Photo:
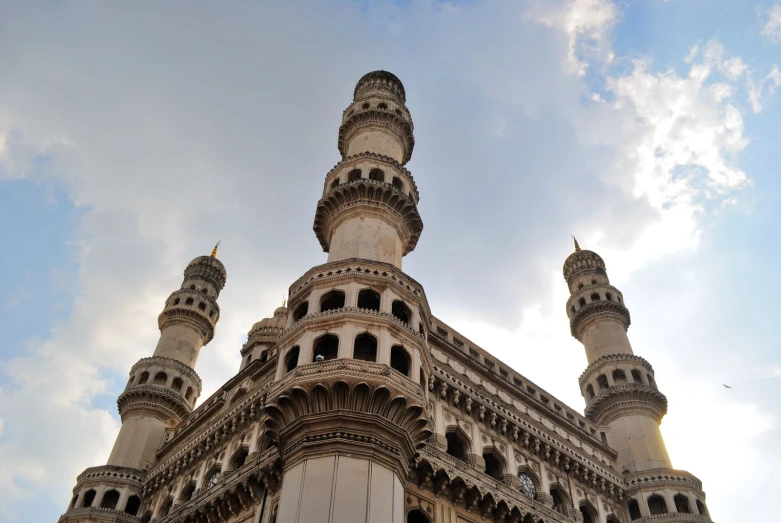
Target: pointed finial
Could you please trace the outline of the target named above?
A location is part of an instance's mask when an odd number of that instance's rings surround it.
[[[286,307],[286,301],[287,301],[285,296],[283,294],[282,306],[283,308]]]
[[[575,252],[577,252],[581,250],[581,249],[575,236],[573,235],[572,234],[572,238],[574,242]]]
[[[213,249],[213,250],[210,256],[213,258],[216,258],[218,250],[220,243],[220,241],[219,240]]]

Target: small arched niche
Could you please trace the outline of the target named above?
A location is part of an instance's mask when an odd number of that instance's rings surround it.
[[[649,496],[647,502],[650,514],[652,515],[659,515],[668,513],[666,502],[663,496],[656,494]]]
[[[348,174],[348,182],[351,182],[356,181],[361,179],[361,170],[359,169],[352,169]]]
[[[345,304],[345,292],[338,290],[332,290],[323,295],[320,300],[320,308],[321,312],[343,308]]]
[[[298,366],[298,364],[300,349],[297,345],[288,350],[285,356],[285,366],[286,372],[290,372]]]
[[[385,173],[381,169],[375,168],[370,170],[369,175],[369,179],[376,181],[383,182],[385,181]]]
[[[403,300],[395,300],[392,304],[392,314],[397,318],[404,323],[408,324],[412,318],[412,311],[406,304]]]
[[[598,376],[597,381],[600,391],[608,390],[609,384],[607,378],[604,374],[602,374]]]
[[[629,515],[631,521],[637,520],[641,518],[641,514],[637,500],[631,498],[628,502],[627,507]]]
[[[379,311],[380,309],[381,297],[379,293],[372,289],[362,289],[358,294],[357,307],[363,309]]]
[[[315,340],[313,348],[313,361],[318,361],[321,355],[323,361],[333,360],[338,357],[339,339],[337,336],[330,334],[326,334]]]
[[[166,373],[162,372],[158,372],[155,376],[153,381],[153,385],[159,385],[164,386],[167,382],[168,377],[167,377]]]
[[[617,369],[612,372],[613,381],[616,386],[622,385],[626,385],[628,382],[625,372],[621,369]]]
[[[309,306],[308,301],[304,301],[296,306],[293,312],[293,321],[295,322],[299,320],[305,316],[308,312],[308,308]]]
[[[484,473],[492,477],[497,480],[501,481],[504,471],[504,466],[503,462],[494,449],[483,451],[483,457],[485,464]]]
[[[407,514],[406,523],[431,523],[431,519],[422,511],[417,509],[411,511]]]
[[[356,337],[354,345],[353,355],[353,359],[362,361],[377,362],[377,347],[378,345],[376,337],[368,333],[362,333]]]
[[[676,512],[681,513],[691,513],[691,507],[690,509],[689,499],[684,495],[680,493],[674,496],[674,501],[676,509]]]
[[[460,460],[464,460],[469,451],[469,440],[459,428],[454,428],[447,431],[445,435],[447,446],[446,453],[451,456]]]
[[[103,495],[100,505],[101,508],[112,509],[112,510],[116,509],[118,503],[120,498],[120,493],[114,489],[106,491]]]
[[[390,363],[392,368],[408,377],[410,372],[411,360],[409,353],[401,346],[392,346],[391,350]]]
[[[135,516],[137,515],[141,504],[141,500],[139,496],[135,495],[131,495],[128,499],[125,507],[124,512],[130,515]]]

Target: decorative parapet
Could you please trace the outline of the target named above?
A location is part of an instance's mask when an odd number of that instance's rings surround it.
[[[188,378],[198,386],[198,391],[200,392],[202,385],[201,379],[195,370],[191,367],[175,359],[160,356],[144,357],[137,361],[131,369],[130,374],[132,375],[145,368],[155,366],[171,368]]]
[[[622,303],[614,301],[606,301],[605,300],[588,303],[578,310],[570,320],[571,331],[571,335],[579,341],[586,327],[587,327],[597,320],[608,318],[613,319],[623,324],[625,329],[631,324],[631,319],[629,311]]]
[[[579,382],[582,388],[586,383],[586,378],[592,370],[606,363],[619,362],[632,362],[639,363],[649,371],[653,373],[653,368],[647,360],[641,357],[636,355],[620,353],[621,354],[610,354],[599,358],[591,363],[582,373],[579,378]]]
[[[406,164],[411,158],[415,142],[412,121],[388,109],[381,109],[376,105],[367,109],[357,110],[345,118],[339,129],[338,142],[338,148],[343,158],[347,157],[347,148],[349,143],[361,128],[371,126],[381,126],[388,131],[396,133],[402,144],[404,152],[401,164]]]
[[[277,343],[282,344],[293,332],[297,331],[303,326],[317,321],[323,319],[338,317],[343,317],[351,319],[358,319],[367,318],[384,320],[396,326],[401,329],[407,334],[418,340],[425,340],[424,334],[415,331],[410,325],[391,314],[374,310],[348,306],[321,312],[313,313],[305,315],[283,332],[278,338]]]
[[[699,514],[685,513],[674,512],[670,513],[647,516],[633,521],[633,523],[650,523],[654,522],[675,523],[685,523],[693,521],[708,522],[712,521],[708,516]]]
[[[695,476],[687,471],[666,469],[653,469],[624,475],[628,492],[641,488],[645,489],[659,487],[665,487],[678,488],[683,487],[694,490],[701,497],[705,496],[702,490],[702,482]]]
[[[77,483],[74,492],[85,486],[93,484],[99,484],[103,485],[108,484],[119,486],[127,486],[134,490],[140,490],[145,476],[145,471],[133,468],[110,465],[102,465],[104,466],[91,467],[82,472],[77,478]]]
[[[179,422],[186,417],[193,410],[181,394],[169,390],[156,385],[135,385],[122,393],[118,398],[117,403],[120,416],[124,418],[129,411],[142,410],[165,422],[174,419]]]
[[[649,413],[659,423],[667,411],[667,399],[661,392],[647,385],[633,383],[631,384],[610,387],[603,391],[592,399],[585,410],[585,414],[587,418],[597,423],[606,424],[618,416],[623,415],[629,410]]]
[[[125,512],[113,509],[97,507],[83,507],[70,510],[59,518],[58,523],[79,523],[83,521],[88,521],[92,523],[140,523],[142,518],[133,516]]]
[[[389,163],[407,177],[411,182],[417,201],[419,200],[419,193],[412,174],[408,169],[391,157],[371,152],[363,152],[344,158],[328,171],[325,178],[327,178],[346,163],[361,159],[369,159]]]

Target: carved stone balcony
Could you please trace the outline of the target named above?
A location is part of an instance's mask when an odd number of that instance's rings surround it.
[[[88,521],[92,523],[140,523],[140,517],[134,516],[119,510],[97,507],[85,507],[70,510],[59,518],[58,523],[76,523],[84,521]]]
[[[667,399],[661,392],[647,385],[639,384],[629,384],[610,387],[600,393],[589,402],[585,411],[585,416],[591,421],[602,424],[608,423],[617,416],[632,412],[640,412],[650,415],[659,423],[667,411]]]

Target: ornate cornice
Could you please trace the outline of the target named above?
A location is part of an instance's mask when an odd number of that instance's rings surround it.
[[[145,475],[145,471],[133,468],[110,465],[102,465],[104,466],[91,467],[82,472],[77,478],[77,483],[74,489],[74,493],[79,490],[84,486],[95,484],[109,484],[126,486],[135,491],[140,491]]]
[[[631,322],[630,314],[627,308],[621,303],[613,301],[597,301],[588,303],[578,310],[570,320],[571,332],[572,336],[580,340],[585,329],[594,322],[603,319],[611,319],[623,324],[626,330]]]
[[[202,386],[201,379],[195,370],[189,366],[175,359],[159,356],[153,356],[140,359],[134,365],[131,369],[130,374],[134,374],[139,371],[151,367],[160,367],[173,369],[182,374],[197,384],[199,394]]]
[[[354,207],[363,205],[381,210],[384,216],[393,219],[405,234],[401,234],[404,245],[404,254],[411,252],[415,247],[423,229],[423,225],[414,200],[391,184],[368,179],[362,178],[357,180],[340,184],[327,193],[318,203],[313,228],[324,251],[328,253],[330,246],[330,236],[332,232],[333,222],[341,213]]]
[[[210,283],[215,287],[218,294],[225,284],[227,279],[227,273],[225,267],[217,258],[209,256],[200,256],[191,261],[185,269],[184,274],[185,280],[193,278],[201,279]]]
[[[661,392],[649,386],[635,383],[625,385],[609,387],[593,398],[589,403],[585,411],[586,417],[596,423],[607,424],[619,416],[625,415],[629,411],[635,411],[649,415],[659,423],[667,411],[667,399]]]
[[[123,419],[130,412],[141,410],[167,423],[172,420],[181,421],[192,411],[191,407],[181,395],[163,387],[155,385],[144,384],[131,386],[120,395],[117,401],[118,408],[120,415]]]
[[[581,387],[585,385],[587,381],[587,376],[594,370],[602,366],[603,364],[619,362],[626,362],[639,363],[649,371],[653,373],[653,369],[650,363],[645,359],[639,356],[628,354],[618,353],[620,354],[610,354],[599,358],[591,363],[582,373],[579,378],[579,383]]]
[[[630,494],[636,490],[648,488],[656,488],[666,486],[673,488],[677,488],[684,487],[695,491],[700,498],[704,499],[704,493],[702,490],[702,482],[696,476],[686,471],[661,468],[663,469],[654,469],[631,473],[625,475],[625,481],[627,486],[627,490]]]
[[[138,523],[141,521],[140,517],[134,516],[119,510],[97,507],[83,507],[81,508],[71,509],[59,518],[58,523],[78,523],[85,521],[100,523]]]
[[[204,344],[208,343],[213,339],[214,333],[214,329],[218,315],[214,317],[214,321],[201,311],[192,307],[179,304],[165,309],[158,317],[158,325],[161,331],[168,325],[177,324],[183,324],[191,327],[200,332],[204,339]]]
[[[362,128],[374,125],[396,134],[401,141],[404,151],[401,164],[406,164],[410,159],[415,144],[412,122],[388,109],[382,109],[375,106],[368,109],[357,110],[345,119],[339,129],[338,148],[343,158],[347,157],[347,150],[349,142]]]
[[[412,174],[408,169],[391,157],[371,152],[362,152],[344,158],[330,169],[326,175],[326,179],[337,170],[341,169],[346,164],[358,160],[364,159],[380,161],[391,165],[409,179],[416,196],[415,200],[419,201],[420,197],[418,189]]]

